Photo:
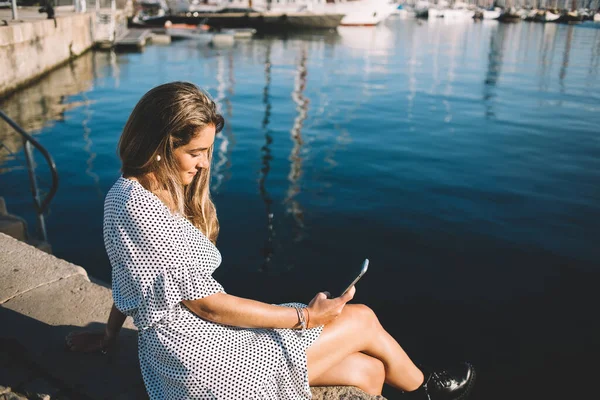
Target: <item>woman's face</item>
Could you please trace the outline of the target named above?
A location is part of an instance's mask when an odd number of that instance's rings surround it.
[[[190,184],[197,172],[201,169],[205,169],[209,167],[209,162],[208,157],[210,148],[213,144],[215,139],[216,130],[214,125],[209,125],[196,131],[194,137],[189,143],[174,150],[174,156],[179,169],[181,179],[184,185]]]

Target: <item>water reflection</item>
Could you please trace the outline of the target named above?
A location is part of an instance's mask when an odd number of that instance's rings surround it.
[[[547,91],[550,83],[548,79],[548,70],[552,65],[552,61],[555,50],[556,24],[543,24],[543,34],[541,38],[539,67],[539,89],[542,91]]]
[[[567,29],[567,36],[565,42],[565,49],[563,53],[563,57],[559,73],[559,82],[561,94],[565,92],[565,84],[564,82],[567,75],[567,71],[569,64],[569,60],[571,48],[571,42],[573,35],[573,26],[569,26]]]
[[[304,144],[302,136],[302,130],[303,124],[308,115],[309,100],[304,94],[306,87],[307,69],[306,65],[308,52],[306,46],[303,46],[300,52],[300,59],[297,67],[292,98],[296,106],[297,115],[290,133],[290,137],[293,143],[292,149],[288,158],[290,162],[290,170],[288,174],[288,178],[289,184],[284,202],[287,206],[286,211],[293,216],[294,223],[293,228],[294,236],[294,241],[298,241],[302,240],[304,232],[304,212],[302,207],[296,197],[300,191],[300,179],[303,173],[303,160],[301,152]]]
[[[266,271],[270,269],[274,253],[274,242],[275,236],[274,217],[272,209],[273,200],[268,192],[266,185],[267,178],[271,169],[271,162],[273,158],[271,147],[273,140],[269,126],[271,115],[270,87],[271,83],[271,56],[272,42],[269,41],[266,48],[264,65],[265,77],[265,85],[263,89],[262,101],[265,108],[264,116],[261,125],[262,130],[265,138],[265,142],[261,149],[261,167],[258,185],[260,194],[265,206],[267,234],[263,247],[263,263],[259,271]]]
[[[590,62],[588,70],[588,79],[590,80],[596,78],[600,69],[600,29],[596,29],[594,40],[591,46]]]
[[[226,123],[224,129],[217,134],[215,144],[216,161],[213,167],[212,180],[212,192],[218,193],[222,185],[231,178],[231,174],[230,170],[231,166],[230,155],[235,144],[235,138],[233,134],[231,123]],[[235,82],[234,76],[232,52],[228,52],[219,54],[216,59],[217,63],[217,71],[216,75],[217,85],[217,95],[214,100],[222,109],[226,121],[232,121],[233,109],[231,98]]]
[[[0,102],[0,108],[19,125],[28,132],[35,135],[43,128],[55,122],[64,120],[66,111],[82,106],[86,106],[87,101],[73,101],[70,97],[87,92],[92,86],[96,69],[106,64],[104,57],[93,52],[88,52],[66,65],[52,72],[34,84],[17,92]],[[0,125],[0,143],[4,144],[0,152],[0,163],[3,167],[0,174],[20,168],[24,165],[24,160],[19,159],[18,154],[22,147],[22,138],[1,120]]]
[[[82,122],[83,132],[83,140],[84,144],[83,149],[88,155],[85,174],[92,178],[94,188],[97,194],[99,199],[104,199],[104,194],[100,186],[100,177],[93,171],[94,167],[94,161],[98,155],[93,150],[93,142],[91,136],[92,131],[90,127],[90,122],[92,119],[92,112],[90,108],[91,103],[84,91],[82,95],[84,102],[83,112],[84,118]]]
[[[501,72],[504,50],[506,29],[504,24],[495,23],[490,33],[490,43],[489,47],[487,69],[483,88],[484,90],[483,97],[485,108],[485,114],[486,118],[495,118],[495,113],[493,109],[494,99],[496,96],[496,85]]]

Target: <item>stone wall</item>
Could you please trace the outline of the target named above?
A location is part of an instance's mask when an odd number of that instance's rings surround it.
[[[57,66],[81,54],[92,47],[94,42],[95,16],[94,13],[74,14],[52,19],[29,21],[0,27],[0,91],[0,97],[4,96],[18,88],[38,78]]]

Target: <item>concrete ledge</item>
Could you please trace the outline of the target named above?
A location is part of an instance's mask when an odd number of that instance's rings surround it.
[[[111,290],[103,285],[91,282],[83,268],[52,256],[3,234],[0,234],[0,294],[4,300],[0,303],[1,339],[18,341],[28,352],[23,357],[30,360],[39,371],[44,371],[48,380],[57,383],[61,390],[76,394],[76,399],[147,399],[146,393],[140,373],[137,352],[137,331],[130,318],[126,320],[114,351],[107,355],[74,353],[64,350],[64,337],[68,332],[82,330],[103,331],[112,303]],[[338,399],[384,399],[380,397],[370,396],[353,387],[312,387],[313,398],[317,400]],[[0,376],[0,386],[19,385],[14,382],[1,382],[10,378]]]
[[[0,80],[0,97],[6,96],[10,92],[38,78],[56,67],[88,50],[93,45],[96,20],[93,13],[67,15],[53,19],[33,20],[6,26],[0,26]]]
[[[89,281],[86,271],[81,267],[75,265],[38,250],[5,234],[0,232],[0,305],[16,296],[45,285],[75,275],[82,275],[84,279]]]

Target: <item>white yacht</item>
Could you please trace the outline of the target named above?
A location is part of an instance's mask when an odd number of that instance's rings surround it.
[[[375,26],[389,17],[396,9],[397,5],[387,0],[356,0],[354,1],[338,1],[335,3],[327,3],[326,8],[327,12],[346,14],[341,23],[342,26]]]
[[[428,19],[442,18],[449,20],[466,20],[474,18],[475,12],[474,7],[466,3],[457,1],[451,7],[449,2],[445,0],[439,0],[434,4],[428,1],[419,1],[415,6],[415,10],[419,10],[416,14],[427,12]]]
[[[221,0],[220,5],[224,7],[235,8],[240,8],[249,7],[258,11],[285,12],[300,12],[304,11],[308,12],[332,14],[346,14],[341,23],[342,26],[373,26],[378,24],[390,16],[398,6],[390,0],[330,0],[331,2],[324,0],[271,0],[270,2],[266,0]]]
[[[452,8],[447,8],[443,10],[443,17],[446,19],[472,19],[475,13],[475,11],[469,7],[468,3],[460,2],[455,2]]]
[[[483,13],[483,19],[490,20],[497,20],[501,17],[502,13],[502,9],[498,7],[496,7],[492,10],[484,10]]]

